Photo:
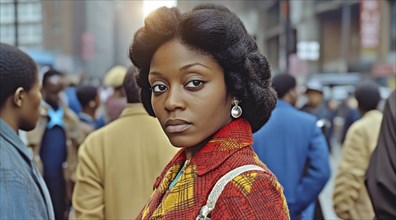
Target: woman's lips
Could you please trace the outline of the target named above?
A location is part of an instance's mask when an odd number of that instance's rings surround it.
[[[165,131],[168,133],[180,133],[185,131],[191,127],[192,126],[191,123],[188,122],[184,120],[180,119],[170,119],[166,121],[165,126]]]
[[[170,125],[166,126],[165,130],[169,133],[180,133],[185,131],[191,127],[191,124],[179,124],[177,125]]]

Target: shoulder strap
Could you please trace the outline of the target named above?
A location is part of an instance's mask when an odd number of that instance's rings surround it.
[[[247,171],[258,170],[264,171],[265,170],[261,167],[256,165],[243,165],[232,170],[227,173],[218,180],[210,193],[208,197],[206,205],[203,206],[200,211],[199,214],[196,219],[198,220],[207,219],[211,219],[207,217],[215,207],[217,201],[222,192],[229,181],[230,181],[239,175]]]

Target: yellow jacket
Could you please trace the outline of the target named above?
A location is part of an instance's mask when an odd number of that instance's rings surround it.
[[[383,114],[377,110],[373,110],[368,112],[359,120],[351,126],[347,133],[343,148],[343,152],[335,182],[335,187],[333,197],[334,210],[339,217],[343,219],[374,219],[374,212],[364,184],[364,178],[369,162],[372,153],[376,146]]]
[[[160,126],[158,120],[148,115],[142,105],[143,104],[128,104],[122,113],[120,117],[106,126],[92,133],[88,136],[80,147],[78,154],[78,164],[76,174],[76,183],[73,195],[73,204],[76,219],[132,219],[136,217],[151,195],[155,179],[159,176],[161,171],[177,151],[170,143]]]

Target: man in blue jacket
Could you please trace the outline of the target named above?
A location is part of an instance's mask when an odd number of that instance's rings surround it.
[[[253,148],[259,157],[270,169],[277,177],[283,187],[289,208],[291,219],[313,219],[315,204],[319,194],[330,177],[330,172],[328,147],[324,136],[320,128],[316,126],[316,118],[293,107],[297,101],[298,95],[295,78],[286,74],[275,75],[272,83],[279,99],[270,119],[263,127],[254,134],[254,141]]]

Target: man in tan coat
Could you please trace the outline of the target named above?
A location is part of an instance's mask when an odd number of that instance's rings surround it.
[[[120,117],[106,126],[90,134],[80,147],[78,155],[78,163],[76,175],[76,183],[73,195],[73,203],[76,219],[134,219],[150,196],[155,179],[159,176],[161,171],[177,151],[170,143],[156,119],[148,115],[141,103],[132,68],[130,67],[124,81],[124,87],[126,91],[128,103]]]
[[[360,85],[356,88],[355,95],[358,102],[358,106],[359,110],[363,116],[360,120],[356,121],[349,129],[346,136],[343,147],[343,152],[335,182],[335,187],[333,197],[334,210],[339,217],[343,219],[374,219],[374,212],[364,184],[364,177],[372,153],[375,148],[379,134],[380,126],[382,119],[382,113],[376,109],[380,99],[379,87],[371,82],[367,82]]]
[[[39,168],[43,176],[50,193],[55,215],[55,219],[64,219],[68,214],[70,205],[74,179],[74,171],[76,167],[77,157],[77,148],[82,141],[83,137],[78,126],[78,117],[74,112],[61,102],[61,93],[64,88],[63,74],[55,69],[49,69],[43,74],[42,87],[42,92],[43,102],[41,103],[40,116],[37,125],[33,130],[26,133],[27,139],[27,144],[33,151],[36,164]]]

